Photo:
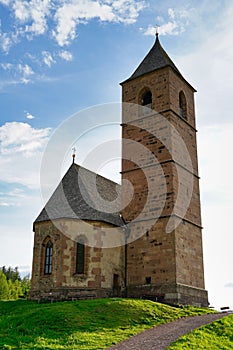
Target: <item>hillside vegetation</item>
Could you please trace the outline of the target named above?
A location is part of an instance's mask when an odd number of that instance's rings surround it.
[[[104,349],[144,330],[163,323],[169,322],[181,317],[212,312],[210,310],[191,307],[177,308],[144,300],[116,299],[98,299],[96,300],[86,300],[71,302],[66,302],[43,304],[23,300],[0,302],[0,349],[61,349],[96,350]]]
[[[16,300],[19,298],[26,298],[29,292],[30,288],[30,280],[29,275],[28,275],[23,278],[22,279],[20,275],[17,267],[14,268],[10,267],[6,268],[5,266],[1,267],[0,268],[0,300]]]
[[[233,350],[233,315],[229,315],[229,316],[216,321],[215,322],[200,328],[184,336],[174,343],[167,349],[171,350],[192,349],[204,350],[208,349],[213,350],[217,350],[221,349],[228,350]]]

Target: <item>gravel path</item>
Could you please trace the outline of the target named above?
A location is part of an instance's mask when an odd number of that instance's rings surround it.
[[[219,313],[217,314],[210,314],[199,316],[194,316],[182,318],[176,321],[161,325],[145,331],[137,335],[130,338],[129,339],[107,349],[110,350],[165,350],[172,343],[182,336],[188,333],[197,328],[210,323],[227,315],[227,313]]]

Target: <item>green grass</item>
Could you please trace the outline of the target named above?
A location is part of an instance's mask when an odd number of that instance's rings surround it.
[[[0,302],[0,349],[54,349],[61,349],[96,350],[104,349],[144,330],[163,323],[169,322],[181,317],[212,312],[210,310],[191,307],[177,308],[144,300],[116,299],[97,299],[95,300],[86,300],[71,302],[64,302],[49,304],[39,304],[35,302],[25,301],[14,301]]]
[[[233,350],[233,314],[226,317],[215,322],[200,328],[184,336],[174,343],[168,348],[169,350],[192,349],[204,350],[208,349],[213,350],[217,350],[221,349],[228,350]]]

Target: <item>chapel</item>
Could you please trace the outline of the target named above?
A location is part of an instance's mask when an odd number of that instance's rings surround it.
[[[157,33],[154,45],[130,77],[121,83],[122,89],[122,163],[121,173],[122,181],[120,185],[73,162],[41,212],[33,223],[34,241],[32,279],[30,300],[71,300],[92,298],[115,297],[145,298],[170,304],[188,304],[200,306],[208,306],[208,294],[205,289],[204,276],[200,201],[194,97],[195,90],[183,76],[162,47]],[[116,206],[116,210],[106,210],[105,202]]]

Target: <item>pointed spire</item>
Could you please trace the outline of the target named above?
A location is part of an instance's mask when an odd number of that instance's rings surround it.
[[[127,81],[129,81],[156,70],[159,69],[169,66],[174,70],[180,75],[182,75],[181,74],[178,69],[175,65],[162,47],[160,43],[159,38],[158,27],[156,27],[156,39],[154,45],[135,71],[134,72]]]

